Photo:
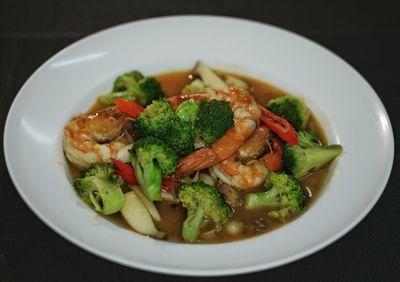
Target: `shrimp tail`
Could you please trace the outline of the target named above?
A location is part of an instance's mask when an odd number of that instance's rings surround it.
[[[282,150],[283,145],[282,144],[277,138],[273,138],[272,141],[272,148],[273,150],[265,155],[264,155],[262,159],[266,167],[271,171],[272,171],[276,172],[281,170],[282,168],[283,148]]]
[[[179,178],[186,175],[189,175],[197,171],[211,166],[215,164],[219,161],[216,154],[209,148],[205,148],[197,151],[181,159],[179,163],[176,171],[173,178]]]

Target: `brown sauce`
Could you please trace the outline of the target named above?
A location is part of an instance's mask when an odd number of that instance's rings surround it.
[[[243,223],[243,227],[242,232],[233,236],[228,233],[224,229],[216,234],[212,233],[205,237],[200,237],[199,242],[206,243],[216,243],[233,241],[248,238],[259,235],[277,228],[288,222],[277,221],[267,216],[267,212],[263,209],[253,210],[246,210],[243,206],[236,209],[232,218]],[[157,227],[166,234],[165,240],[176,242],[184,242],[181,236],[181,227],[186,215],[186,210],[179,205],[165,201],[155,203],[162,217],[161,222],[156,223]],[[263,81],[248,77],[236,74],[232,74],[251,85],[251,93],[257,102],[263,105],[267,103],[270,99],[289,94],[284,91]],[[178,95],[183,87],[190,82],[191,76],[189,71],[178,71],[160,74],[156,76],[161,84],[166,96],[171,96]],[[306,201],[305,210],[318,196],[328,176],[328,168],[324,168],[301,180],[300,182],[307,196]],[[308,129],[315,133],[322,143],[326,145],[326,138],[322,128],[314,116],[311,116]],[[105,217],[109,220],[123,228],[131,229],[119,213],[110,216]],[[74,179],[80,176],[81,172],[74,167],[73,165],[69,164],[71,178]],[[92,112],[102,108],[101,103],[97,102],[87,111]],[[263,191],[262,187],[250,191],[250,192]],[[246,191],[240,194],[245,195]]]

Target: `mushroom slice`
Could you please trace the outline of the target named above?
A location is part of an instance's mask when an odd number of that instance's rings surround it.
[[[217,183],[217,188],[221,194],[223,194],[225,200],[231,207],[235,208],[240,207],[243,203],[243,199],[242,199],[240,194],[236,189],[229,185],[221,181],[219,181],[218,185]]]
[[[228,89],[228,85],[212,70],[209,66],[202,61],[198,61],[195,66],[193,70],[193,73],[200,76],[202,80],[206,86],[216,90],[224,90]]]
[[[262,126],[258,126],[253,133],[239,149],[236,155],[237,160],[239,160],[243,163],[247,163],[252,160],[257,159],[266,153],[269,149],[269,143],[272,136],[270,130],[266,127]]]
[[[225,75],[225,83],[228,85],[232,87],[239,88],[243,89],[248,91],[250,88],[248,84],[248,83],[243,80],[231,75]]]
[[[114,107],[109,107],[89,115],[86,123],[86,127],[92,137],[99,143],[104,143],[109,142],[113,140],[117,137],[122,134],[125,122],[127,118],[125,114],[121,112]]]

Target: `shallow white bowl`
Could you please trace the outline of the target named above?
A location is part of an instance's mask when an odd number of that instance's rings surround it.
[[[243,273],[266,269],[294,261],[321,249],[342,236],[358,223],[370,210],[383,192],[392,168],[394,149],[392,128],[385,109],[371,86],[348,64],[326,49],[300,36],[269,25],[231,18],[200,16],[181,16],[143,20],[114,27],[80,40],[58,53],[41,66],[22,87],[10,109],[4,130],[4,149],[6,161],[11,177],[20,195],[28,205],[45,223],[62,236],[88,251],[115,262],[144,270],[181,275],[223,275]],[[279,229],[261,236],[237,242],[207,245],[178,244],[154,240],[119,227],[98,216],[80,201],[73,189],[68,176],[62,150],[62,128],[71,117],[86,110],[100,93],[108,92],[117,74],[136,68],[148,74],[192,67],[197,59],[202,59],[214,67],[244,74],[265,80],[294,94],[302,96],[323,125],[330,143],[341,143],[345,149],[344,153],[335,163],[335,167],[324,192],[303,216]]]

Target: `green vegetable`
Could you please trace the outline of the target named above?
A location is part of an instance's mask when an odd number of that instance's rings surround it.
[[[297,179],[299,179],[305,176],[312,171],[320,168],[337,157],[342,153],[343,149],[341,145],[331,145],[325,146],[320,144],[316,136],[309,132],[305,131],[298,131],[298,144],[294,146],[285,145],[283,157],[283,166],[286,171]]]
[[[281,117],[287,120],[296,130],[300,130],[305,128],[309,120],[310,116],[310,112],[303,100],[293,96],[284,96],[270,100],[266,106],[267,109]]]
[[[113,88],[113,92],[115,92],[124,91],[144,78],[145,78],[143,74],[137,70],[133,70],[133,71],[125,73],[117,77],[114,82]]]
[[[303,206],[305,198],[300,184],[291,176],[284,173],[279,173],[271,172],[267,178],[266,185],[267,191],[259,193],[251,193],[246,196],[245,203],[246,209],[263,208],[271,209],[268,213],[269,216],[283,220],[287,219],[291,216],[300,212]]]
[[[165,142],[171,147],[180,155],[188,154],[193,151],[194,135],[191,125],[179,118],[177,114],[173,111],[170,104],[161,100],[156,100],[146,107],[144,111],[140,114],[135,123],[135,128],[136,132],[140,137],[151,136],[155,137]]]
[[[234,125],[234,121],[233,119],[234,115],[229,103],[225,101],[212,100],[208,102],[204,101],[200,101],[199,110],[195,122],[195,130],[196,136],[207,144],[210,145],[225,134],[228,129]]]
[[[129,101],[134,101],[139,103],[144,106],[148,105],[154,100],[164,97],[164,94],[162,90],[159,82],[153,77],[149,76],[145,77],[138,71],[132,71],[118,76],[114,82],[113,92],[99,97],[99,99],[103,104],[108,105],[112,105],[114,100],[117,98],[121,98],[125,99]]]
[[[177,108],[175,112],[180,119],[186,122],[192,123],[193,124],[197,115],[199,107],[195,100],[194,99],[190,99],[181,103]]]
[[[182,94],[190,94],[199,92],[203,92],[206,88],[206,87],[202,80],[198,79],[195,79],[189,84],[185,86],[182,90]]]
[[[320,145],[320,141],[318,139],[314,134],[307,130],[303,130],[298,132],[298,145],[302,147],[310,147],[316,145]]]
[[[223,197],[214,186],[212,186],[199,182],[200,183],[184,184],[178,189],[178,197],[181,203],[187,210],[187,215],[182,228],[182,237],[189,242],[194,242],[197,238],[200,232],[202,223],[206,221],[213,223],[216,230],[219,230],[229,217],[232,211],[229,206],[225,201]]]
[[[161,189],[162,183],[161,181],[162,177],[175,172],[178,162],[178,156],[175,151],[162,141],[153,137],[149,136],[139,140],[135,143],[130,151],[131,160],[139,185],[146,196],[153,201],[161,201]]]
[[[95,210],[106,215],[112,214],[118,212],[124,204],[125,199],[122,191],[122,187],[124,183],[123,179],[114,172],[114,165],[111,163],[97,163],[91,165],[85,172],[83,177],[79,178],[74,181],[74,186],[81,199]]]

